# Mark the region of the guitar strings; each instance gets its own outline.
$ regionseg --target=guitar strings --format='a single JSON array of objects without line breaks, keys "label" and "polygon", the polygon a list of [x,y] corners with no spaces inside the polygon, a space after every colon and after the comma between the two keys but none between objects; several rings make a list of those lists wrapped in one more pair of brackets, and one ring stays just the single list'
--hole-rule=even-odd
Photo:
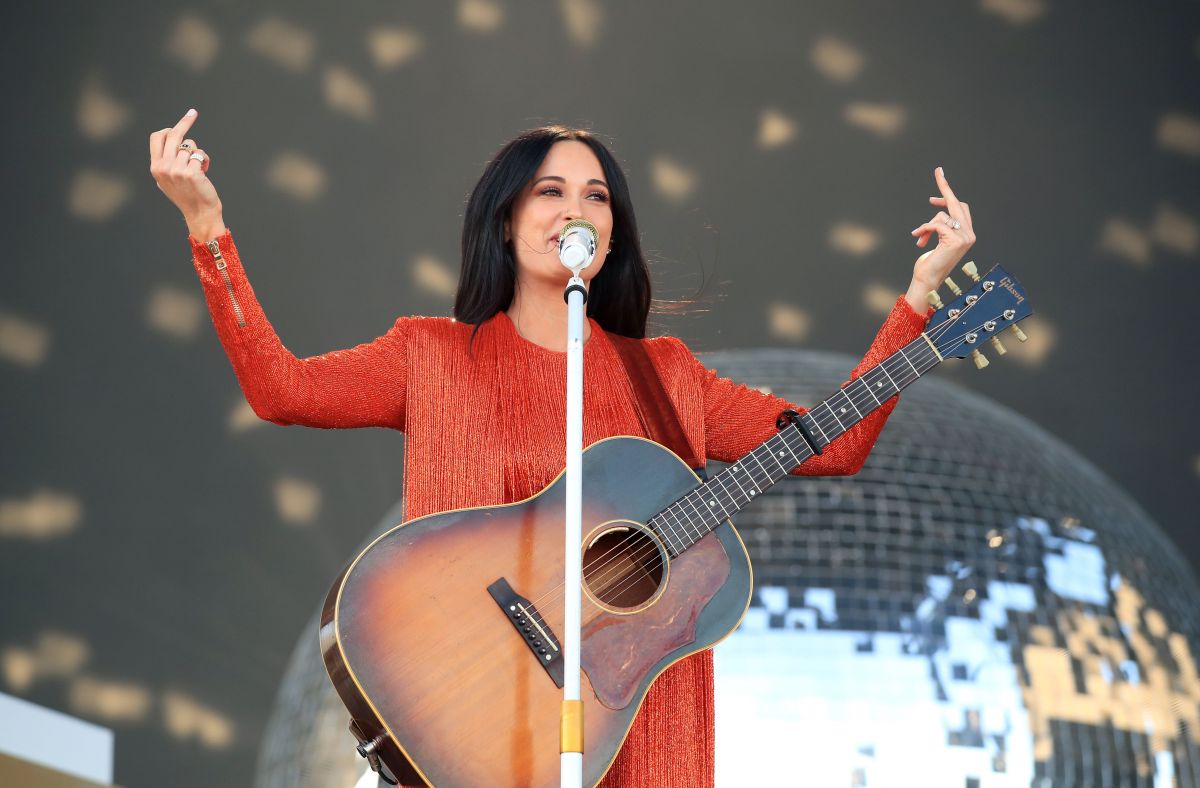
[{"label": "guitar strings", "polygon": [[[852,390],[846,397],[859,414],[861,418],[865,418],[862,414],[859,401],[856,401],[855,396],[859,399],[864,407],[867,407],[869,412],[875,409],[869,406],[872,399],[876,402],[876,407],[882,404],[868,388],[866,391],[870,398],[863,396],[861,391],[856,392]],[[607,584],[602,586],[598,589],[594,588],[595,584],[611,580],[611,577],[598,577],[593,583],[593,593],[598,595],[613,592],[611,587],[616,581],[612,581]],[[953,321],[946,321],[930,330],[928,333],[933,334],[935,338],[940,340],[942,335],[948,332],[951,326],[956,322],[957,318]],[[729,492],[729,488],[721,477],[725,474],[723,473],[716,475],[705,484],[711,485],[714,482],[720,485],[724,492],[732,498],[732,494]],[[650,552],[643,552],[642,555],[632,555],[631,560],[641,560],[649,557],[659,552],[657,546],[652,544],[649,549]],[[663,514],[669,511],[672,507],[681,502],[685,501],[688,496],[694,494],[697,490],[693,490],[683,496],[680,500],[665,509],[653,518],[651,518],[651,522],[658,518]],[[624,548],[620,543],[611,549],[608,553],[594,560],[587,568],[591,569],[595,562],[603,560],[614,552],[620,551]],[[679,541],[682,542],[679,531],[667,520],[661,520],[662,524],[666,526]],[[747,466],[747,471],[750,475],[751,479],[760,492],[763,484],[756,478],[752,467]],[[756,462],[760,466],[760,470],[766,475],[768,481],[770,476],[757,458],[754,458]],[[683,527],[689,541],[695,542],[694,535],[686,530],[686,526]],[[968,305],[959,316],[960,316],[980,302],[978,299],[974,304]],[[813,413],[814,420],[819,419],[819,414],[815,413],[815,408],[806,412]],[[743,494],[746,494],[745,491],[737,481],[735,477],[731,477],[735,484],[742,489]],[[924,358],[918,358],[917,360],[923,363],[928,360],[928,355]],[[725,510],[726,519],[731,516],[722,504],[722,509]],[[692,503],[692,508],[697,512],[701,511]],[[701,532],[697,535],[701,538],[708,532]],[[841,423],[834,414],[833,418],[838,421],[839,426],[843,426]],[[593,571],[599,572],[606,567],[601,567]],[[861,381],[864,376],[860,376],[855,380]],[[925,347],[922,352],[927,352],[929,348]],[[789,452],[792,452],[792,447],[788,446]],[[812,456],[810,453],[809,457],[805,457],[804,460],[808,459]],[[828,409],[827,399],[824,403]],[[652,567],[652,571],[657,569],[659,567]],[[876,366],[882,367],[883,362]],[[634,536],[630,539],[635,539],[638,537]],[[887,372],[886,366],[883,371]],[[823,426],[821,431],[825,432]],[[841,389],[844,393],[846,389]],[[967,334],[972,333],[968,330]],[[869,371],[871,370],[867,370],[864,374]],[[914,382],[909,380],[909,383]],[[817,425],[820,425],[819,420]],[[786,440],[784,443],[787,446]],[[619,571],[618,574],[618,581],[619,579]],[[845,388],[851,388],[848,386]]]},{"label": "guitar strings", "polygon": [[[616,558],[628,551],[628,545],[640,537],[640,532],[635,532],[611,547],[607,553],[594,559],[585,568],[596,576],[592,582],[593,594],[601,593],[608,594],[627,590],[630,581],[615,568]],[[650,571],[656,570],[664,563],[656,542],[651,542],[648,547],[644,548],[639,552],[628,553],[629,560],[639,562],[644,566],[648,566]],[[565,580],[541,594],[530,603],[536,607],[544,606],[551,601],[550,596],[563,588]],[[953,321],[947,321],[927,332],[934,335],[939,339],[957,322],[957,318]],[[978,327],[966,331],[954,341],[955,345],[960,344],[963,337],[982,327],[981,323]],[[678,539],[679,533],[669,522],[665,523]],[[681,497],[676,503],[686,501],[687,497],[696,491],[693,490]],[[968,306],[959,317],[982,301],[978,300],[973,304]],[[929,357],[925,354],[924,357],[916,357],[919,362],[927,361]],[[921,349],[923,354],[929,353],[930,349],[926,346]],[[657,558],[658,565],[651,565],[648,561]],[[604,589],[598,592],[594,589],[599,585]],[[861,397],[864,404],[868,403],[866,397]],[[622,580],[626,581],[623,586],[618,586]],[[761,483],[755,478],[756,486]],[[750,477],[754,478],[752,468]],[[760,469],[766,474],[765,468]],[[693,505],[695,511],[700,511]],[[914,381],[908,381],[907,385]]]},{"label": "guitar strings", "polygon": [[[549,618],[548,612],[558,610],[557,603],[562,599],[562,595],[557,593],[564,587],[565,579],[554,586],[544,591],[535,599],[530,602],[532,607],[538,608],[538,612],[544,621]],[[622,550],[620,543],[609,550],[605,555],[593,560],[588,566],[589,568],[593,567],[599,562],[603,562],[596,571],[603,571],[608,570],[614,565],[614,560],[607,558]],[[967,334],[976,332],[983,327],[982,323],[972,329],[970,329],[952,340],[951,346],[947,347],[947,352],[950,352],[964,341]],[[662,557],[655,543],[651,543],[651,549],[638,556],[633,556],[638,560],[645,558],[657,557],[661,566],[662,562]],[[928,332],[936,335],[938,339],[948,332],[953,324],[950,320]],[[959,317],[967,311],[982,302],[982,298],[974,304],[970,305],[960,313]],[[473,634],[473,630],[469,632],[461,632],[457,635],[464,641],[468,635]],[[610,587],[622,579],[619,575],[617,580],[610,580],[608,586]],[[930,348],[926,347],[922,353],[931,352]],[[479,645],[489,648],[491,647],[480,642]],[[625,537],[625,541],[632,541],[631,537]],[[928,356],[923,359],[919,358],[922,362],[928,360]],[[915,381],[910,381],[904,385],[906,386],[910,384]],[[687,497],[688,493],[683,496],[680,500]],[[655,566],[650,568],[653,570],[659,568]],[[483,625],[477,625],[476,630]],[[641,564],[646,567],[649,564]],[[958,322],[956,317],[954,322]],[[751,471],[752,479],[753,475]]]},{"label": "guitar strings", "polygon": [[[632,560],[641,561],[645,559],[652,559],[657,557],[660,565],[651,567],[651,571],[656,570],[661,566],[662,562],[661,552],[659,550],[656,544],[652,543],[651,544],[648,550],[644,550],[640,555],[635,554],[631,554],[630,559]],[[943,335],[949,331],[953,323],[958,321],[956,317],[955,322],[948,321],[928,332],[934,334],[939,341]],[[955,348],[960,345],[961,345],[967,335],[977,332],[983,327],[982,323],[977,326],[966,331],[958,337],[953,340],[953,345]],[[605,586],[602,592],[593,591],[594,596],[600,593],[611,593],[611,587],[622,580],[624,578],[618,573],[616,580],[612,580],[607,586]],[[544,600],[552,593],[553,593],[563,586],[563,582],[556,586],[540,596],[535,604]],[[606,556],[610,555],[614,552],[619,551],[623,549],[621,544],[616,545],[606,555],[594,560],[588,567],[592,567],[597,561],[603,560]],[[924,354],[932,352],[932,349],[927,346],[921,350],[924,358],[920,356],[916,357],[919,362],[923,363],[929,360],[929,356]],[[981,303],[981,300],[977,300],[974,304],[968,305],[959,316],[960,317],[968,310],[973,309],[975,305]],[[684,500],[690,495],[694,494],[696,490],[693,490],[681,497],[680,501]],[[720,474],[716,475],[709,481],[719,481]],[[628,582],[625,587],[619,588],[618,591],[626,591],[629,585]],[[627,542],[632,541],[635,537],[627,537],[625,541]],[[869,401],[863,396],[863,403],[869,405]],[[916,381],[914,377],[914,380],[905,384],[906,386]],[[914,366],[914,373],[918,375],[918,376],[923,373],[916,373]],[[726,520],[729,517],[728,512],[726,512]],[[606,566],[602,566],[599,571],[606,568]],[[859,376],[856,380],[860,380],[863,376]],[[753,479],[753,473],[751,470],[751,476]],[[704,533],[701,538],[708,534]],[[601,581],[607,578],[600,578]],[[693,504],[693,509],[697,508]],[[723,481],[721,486],[724,487]],[[852,404],[855,401],[851,400]],[[856,410],[858,409],[855,403]],[[810,455],[805,460],[809,459]],[[851,399],[848,396],[847,399]],[[765,473],[765,467],[763,470]],[[655,518],[651,518],[652,521]],[[614,562],[610,562],[611,565]]]},{"label": "guitar strings", "polygon": [[[560,601],[564,602],[562,595],[556,592],[560,591],[564,587],[564,582],[560,581],[558,584],[539,595],[536,599],[531,602],[531,606],[537,608],[539,616],[545,621],[562,616],[562,611],[559,604]],[[662,558],[658,551],[657,546],[652,544],[651,551],[644,554],[641,558],[649,557],[658,559],[660,566],[662,563]],[[961,345],[965,336],[973,331],[978,331],[982,324],[967,332],[954,339],[954,347]],[[941,336],[948,332],[949,326],[941,326],[933,330]],[[617,580],[609,583],[609,586],[619,583],[622,579],[627,580],[623,587],[628,589],[630,581],[626,578],[622,578],[618,576]],[[601,566],[601,570],[610,568],[614,563],[611,559],[607,564]],[[481,640],[477,641],[477,645],[486,648],[491,648],[487,644]],[[465,640],[468,635],[473,633],[459,633],[460,640]],[[611,549],[607,555],[611,555],[612,553],[621,549],[620,545]],[[916,358],[922,363],[928,360],[928,356],[923,357],[917,356]],[[604,560],[605,556],[603,556],[599,559],[595,559],[589,566],[593,566],[598,561]],[[484,625],[480,624],[473,629],[477,631]],[[602,608],[596,615],[602,614],[604,612]],[[630,537],[626,537],[625,541],[629,541]],[[915,381],[909,381],[906,386]],[[948,353],[952,348],[947,348]],[[928,351],[923,351],[922,356],[926,352]],[[654,570],[659,567],[653,567]]]}]

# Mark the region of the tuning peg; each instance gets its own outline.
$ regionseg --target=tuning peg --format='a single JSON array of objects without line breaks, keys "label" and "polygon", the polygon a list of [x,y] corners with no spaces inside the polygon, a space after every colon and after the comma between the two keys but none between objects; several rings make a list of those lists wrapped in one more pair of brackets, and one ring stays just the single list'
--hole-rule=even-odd
[{"label": "tuning peg", "polygon": [[956,297],[962,295],[962,291],[959,287],[950,277],[946,277],[944,281],[945,284],[948,288]]},{"label": "tuning peg", "polygon": [[1017,324],[1013,324],[1010,328],[1019,341],[1024,342],[1027,340],[1027,336]]},{"label": "tuning peg", "polygon": [[941,309],[944,305],[935,289],[927,292],[927,301],[936,309]]},{"label": "tuning peg", "polygon": [[976,265],[973,261],[969,261],[960,267],[974,282],[979,282],[980,278],[978,274],[978,270]]},{"label": "tuning peg", "polygon": [[999,337],[993,336],[990,341],[990,343],[996,351],[998,355],[1003,355],[1007,353],[1006,349],[1000,341]]},{"label": "tuning peg", "polygon": [[986,367],[989,363],[986,357],[977,349],[971,352],[971,357],[977,369],[981,370]]}]

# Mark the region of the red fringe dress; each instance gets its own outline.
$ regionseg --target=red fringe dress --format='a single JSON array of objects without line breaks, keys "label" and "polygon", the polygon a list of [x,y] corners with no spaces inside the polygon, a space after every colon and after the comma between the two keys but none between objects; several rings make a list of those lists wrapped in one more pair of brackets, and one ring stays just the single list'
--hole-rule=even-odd
[{"label": "red fringe dress", "polygon": [[[406,518],[413,518],[450,509],[509,503],[535,495],[559,474],[564,464],[565,355],[524,340],[503,311],[482,324],[469,353],[468,341],[473,327],[443,317],[400,317],[384,335],[355,347],[298,360],[282,343],[259,306],[228,231],[218,239],[219,256],[191,237],[194,264],[217,332],[245,396],[257,415],[276,424],[325,428],[388,427],[405,433],[404,490]],[[714,696],[712,651],[705,650],[675,663],[653,684],[614,763],[600,785],[608,788],[635,786],[694,788],[714,785]],[[784,400],[732,382],[705,368],[679,339],[661,337],[644,341],[691,443],[701,457],[733,462],[773,434],[778,415],[785,408],[804,409]],[[633,391],[608,334],[593,320],[585,351],[585,446],[614,434],[645,436],[635,409]],[[805,475],[848,475],[859,471],[898,398],[894,397],[797,471]],[[928,321],[901,297],[896,302],[851,379],[917,337]],[[464,428],[466,411],[472,424],[488,424],[488,430]]]}]

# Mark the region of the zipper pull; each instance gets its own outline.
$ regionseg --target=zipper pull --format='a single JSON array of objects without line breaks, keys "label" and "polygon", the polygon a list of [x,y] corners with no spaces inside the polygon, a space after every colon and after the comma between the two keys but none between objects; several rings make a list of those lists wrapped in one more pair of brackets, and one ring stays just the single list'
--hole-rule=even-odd
[{"label": "zipper pull", "polygon": [[214,258],[217,270],[220,272],[228,293],[231,305],[234,311],[238,326],[242,327],[246,325],[244,314],[234,292],[233,284],[227,269],[227,262],[223,259],[218,240],[212,240],[205,243],[208,249]]},{"label": "zipper pull", "polygon": [[223,271],[226,268],[227,264],[222,255],[218,240],[212,240],[205,243],[207,248],[214,257],[216,264],[217,270]]}]

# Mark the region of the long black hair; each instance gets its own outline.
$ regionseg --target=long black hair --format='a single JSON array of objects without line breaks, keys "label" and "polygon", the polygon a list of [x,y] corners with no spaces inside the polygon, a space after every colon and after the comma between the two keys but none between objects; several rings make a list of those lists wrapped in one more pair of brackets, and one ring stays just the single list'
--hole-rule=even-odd
[{"label": "long black hair", "polygon": [[628,185],[620,166],[605,145],[588,131],[553,125],[527,130],[506,144],[487,165],[468,200],[463,224],[461,269],[453,313],[458,321],[476,326],[509,307],[515,294],[516,262],[512,248],[505,240],[505,223],[510,219],[513,203],[533,177],[554,143],[572,139],[588,145],[600,162],[610,193],[610,206],[613,218],[612,247],[599,273],[590,281],[586,312],[607,331],[634,338],[644,338],[651,301],[650,273],[642,250]]}]

